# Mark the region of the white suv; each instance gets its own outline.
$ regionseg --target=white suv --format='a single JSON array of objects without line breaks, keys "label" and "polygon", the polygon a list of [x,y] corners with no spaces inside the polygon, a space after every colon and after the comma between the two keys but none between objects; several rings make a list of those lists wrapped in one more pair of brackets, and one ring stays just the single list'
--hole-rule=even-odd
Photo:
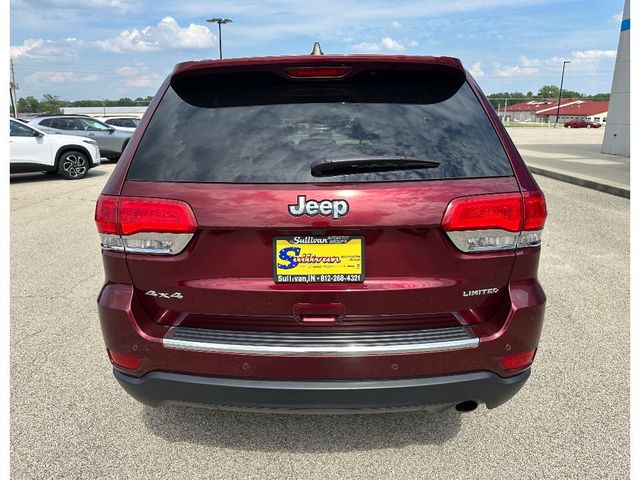
[{"label": "white suv", "polygon": [[10,118],[10,173],[44,172],[60,174],[64,179],[79,179],[85,176],[90,168],[100,165],[100,152],[97,143],[93,140],[77,136],[56,134],[47,134],[39,130],[26,125],[18,120]]}]

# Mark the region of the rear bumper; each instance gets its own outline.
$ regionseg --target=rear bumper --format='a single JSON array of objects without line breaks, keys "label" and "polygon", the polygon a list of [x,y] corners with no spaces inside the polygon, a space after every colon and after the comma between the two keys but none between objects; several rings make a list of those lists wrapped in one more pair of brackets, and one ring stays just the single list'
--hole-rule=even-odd
[{"label": "rear bumper", "polygon": [[485,404],[489,408],[494,408],[506,402],[518,392],[529,377],[530,368],[512,377],[503,378],[494,373],[485,371],[435,377],[389,380],[343,381],[283,381],[209,377],[157,371],[150,372],[140,377],[133,377],[114,369],[114,374],[121,386],[138,401],[154,407],[169,404],[188,404],[221,408],[260,410],[297,413],[347,413],[415,409],[442,410],[459,403],[470,400]]}]

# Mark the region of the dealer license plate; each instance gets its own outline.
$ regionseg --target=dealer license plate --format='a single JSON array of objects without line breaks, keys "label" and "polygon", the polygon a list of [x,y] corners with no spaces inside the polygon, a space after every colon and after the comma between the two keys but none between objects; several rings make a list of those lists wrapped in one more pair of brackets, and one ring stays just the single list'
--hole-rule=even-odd
[{"label": "dealer license plate", "polygon": [[301,235],[288,237],[274,237],[274,282],[279,283],[356,283],[364,281],[364,238],[360,236],[322,236]]}]

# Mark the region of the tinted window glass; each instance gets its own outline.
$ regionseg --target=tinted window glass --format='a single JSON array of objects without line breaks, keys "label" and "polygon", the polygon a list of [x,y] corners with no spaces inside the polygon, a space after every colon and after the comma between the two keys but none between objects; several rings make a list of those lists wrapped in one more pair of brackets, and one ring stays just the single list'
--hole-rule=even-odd
[{"label": "tinted window glass", "polygon": [[66,130],[78,130],[80,129],[75,119],[71,118],[55,118],[51,120],[51,128]]},{"label": "tinted window glass", "polygon": [[50,127],[51,125],[52,120],[50,119],[45,119],[38,123],[41,125],[45,127]]},{"label": "tinted window glass", "polygon": [[34,130],[26,126],[14,121],[10,121],[10,136],[15,136],[30,137],[34,135]]},{"label": "tinted window glass", "polygon": [[93,119],[79,118],[75,120],[77,120],[80,125],[80,129],[87,131],[103,131],[105,132],[109,130],[109,127],[101,122]]},{"label": "tinted window glass", "polygon": [[[504,150],[482,107],[466,82],[436,75],[389,78],[381,74],[353,81],[300,83],[269,79],[244,85],[238,80],[216,85],[215,80],[201,78],[176,84],[167,91],[144,134],[129,171],[128,179],[158,181],[243,183],[300,183],[394,181],[501,176],[513,174]],[[386,158],[408,157],[438,162],[437,168],[362,173],[323,177],[311,176],[311,163],[363,157]]]}]

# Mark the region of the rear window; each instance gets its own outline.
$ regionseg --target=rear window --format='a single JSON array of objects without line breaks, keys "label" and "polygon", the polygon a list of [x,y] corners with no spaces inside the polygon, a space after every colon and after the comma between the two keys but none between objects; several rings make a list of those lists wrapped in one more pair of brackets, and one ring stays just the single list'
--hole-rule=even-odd
[{"label": "rear window", "polygon": [[[505,152],[484,110],[464,79],[437,72],[407,72],[367,71],[345,80],[307,82],[293,81],[271,74],[238,75],[225,77],[201,76],[174,81],[162,99],[142,138],[128,173],[128,180],[153,181],[226,183],[281,183],[368,182],[509,176],[513,173]],[[364,172],[318,177],[311,175],[311,166],[319,162],[346,160],[360,158],[401,158],[426,160],[439,165],[422,169]]]}]

